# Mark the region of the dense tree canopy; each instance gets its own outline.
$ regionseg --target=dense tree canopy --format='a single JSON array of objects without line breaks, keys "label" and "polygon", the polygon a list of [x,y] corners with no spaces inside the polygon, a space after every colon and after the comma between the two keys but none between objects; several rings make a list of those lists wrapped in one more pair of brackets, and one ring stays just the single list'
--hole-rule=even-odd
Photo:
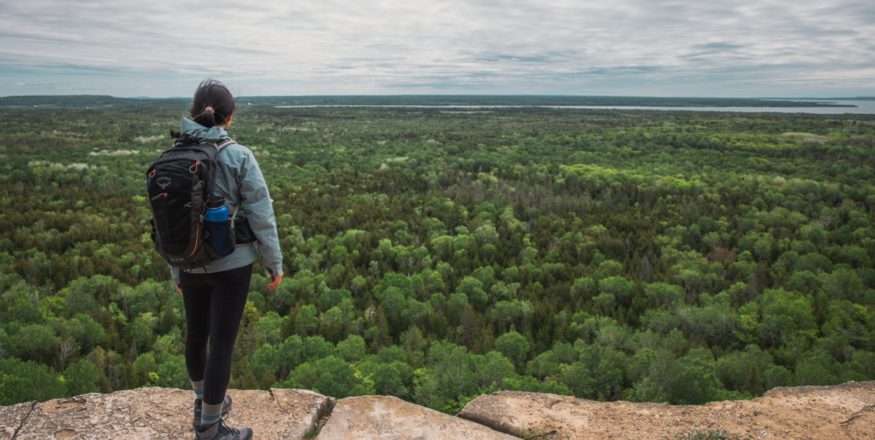
[{"label": "dense tree canopy", "polygon": [[[590,398],[689,403],[755,396],[772,387],[875,379],[875,116],[858,116],[535,109],[288,109],[242,102],[231,135],[254,151],[271,187],[288,277],[275,293],[266,292],[267,279],[256,270],[237,345],[231,386],[241,388],[300,387],[339,397],[371,393],[389,394],[452,413],[478,394],[501,389],[544,391]],[[164,262],[151,247],[142,172],[168,141],[166,137],[185,105],[143,102],[120,108],[2,108],[0,114],[2,212],[0,218],[0,404],[149,385],[188,387],[183,352],[185,314]]]}]

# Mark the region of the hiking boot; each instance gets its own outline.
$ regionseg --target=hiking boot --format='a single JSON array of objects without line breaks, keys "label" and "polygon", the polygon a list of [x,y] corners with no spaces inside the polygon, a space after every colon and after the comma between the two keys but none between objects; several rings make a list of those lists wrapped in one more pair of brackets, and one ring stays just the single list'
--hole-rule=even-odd
[{"label": "hiking boot", "polygon": [[[194,415],[192,421],[192,427],[197,428],[200,423],[201,419],[202,407],[202,399],[195,399],[194,404]],[[222,418],[226,417],[231,408],[232,400],[229,395],[225,395],[223,403]]]},{"label": "hiking boot", "polygon": [[216,422],[209,425],[204,425],[198,426],[195,430],[196,435],[195,440],[248,440],[252,439],[252,430],[248,428],[236,429],[224,425],[224,421],[221,419]]}]

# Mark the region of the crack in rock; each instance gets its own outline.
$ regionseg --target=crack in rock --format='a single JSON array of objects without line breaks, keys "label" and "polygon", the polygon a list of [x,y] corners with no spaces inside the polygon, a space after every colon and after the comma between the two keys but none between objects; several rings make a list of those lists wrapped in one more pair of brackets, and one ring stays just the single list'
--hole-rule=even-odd
[{"label": "crack in rock", "polygon": [[332,414],[336,403],[335,399],[329,397],[323,403],[317,411],[316,418],[311,429],[305,433],[305,438],[309,439],[317,437],[323,427],[328,421]]},{"label": "crack in rock", "polygon": [[875,405],[868,405],[855,412],[846,420],[840,423],[843,426],[847,426],[856,419],[862,416],[864,412],[871,410],[875,410]]},{"label": "crack in rock", "polygon": [[31,406],[27,413],[26,414],[22,419],[19,425],[15,430],[12,436],[11,440],[15,440],[20,431],[24,426],[25,423],[35,408],[37,404],[36,400],[35,402],[31,402]]},{"label": "crack in rock", "polygon": [[549,409],[553,409],[553,406],[557,404],[563,402],[559,399],[555,399],[547,403],[546,407]]},{"label": "crack in rock", "polygon": [[280,399],[277,398],[272,387],[268,390],[269,391],[269,395],[270,397],[276,404],[280,409],[280,410],[284,410],[285,409]]}]

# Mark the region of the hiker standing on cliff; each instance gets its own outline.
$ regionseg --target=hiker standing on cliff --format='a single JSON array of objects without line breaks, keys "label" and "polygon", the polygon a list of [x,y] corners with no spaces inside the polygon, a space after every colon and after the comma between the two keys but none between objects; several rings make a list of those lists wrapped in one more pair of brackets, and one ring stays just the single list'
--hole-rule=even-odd
[{"label": "hiker standing on cliff", "polygon": [[212,185],[212,197],[218,200],[224,199],[223,213],[236,230],[236,239],[228,254],[202,267],[187,269],[172,268],[172,275],[178,290],[183,295],[187,326],[185,356],[188,373],[196,395],[193,422],[197,440],[246,440],[253,436],[250,428],[235,429],[224,425],[223,419],[231,407],[231,398],[225,394],[229,383],[233,350],[249,289],[253,263],[258,259],[267,270],[271,279],[268,289],[275,290],[283,279],[282,258],[274,212],[266,183],[252,151],[231,140],[227,133],[235,115],[236,101],[226,86],[214,80],[207,80],[198,85],[190,110],[191,119],[182,117],[180,139],[214,143],[219,152],[215,156],[215,172]]}]

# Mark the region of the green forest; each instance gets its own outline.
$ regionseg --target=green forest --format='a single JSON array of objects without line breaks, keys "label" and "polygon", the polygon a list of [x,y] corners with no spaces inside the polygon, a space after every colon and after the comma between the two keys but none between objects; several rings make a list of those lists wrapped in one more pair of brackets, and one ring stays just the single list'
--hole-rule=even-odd
[{"label": "green forest", "polygon": [[[588,399],[688,403],[751,398],[777,386],[824,385],[875,378],[875,115],[837,115],[519,108],[282,108],[242,99],[230,136],[253,150],[269,183],[283,248],[286,279],[275,293],[268,293],[265,271],[257,266],[237,343],[230,388],[305,388],[336,397],[367,394],[392,395],[448,413],[455,413],[476,395],[499,390],[524,390],[572,395]],[[151,386],[190,388],[183,358],[185,315],[166,263],[153,249],[144,180],[149,163],[172,143],[168,134],[187,108],[184,101],[129,100],[125,105],[0,107],[0,404]]]}]

